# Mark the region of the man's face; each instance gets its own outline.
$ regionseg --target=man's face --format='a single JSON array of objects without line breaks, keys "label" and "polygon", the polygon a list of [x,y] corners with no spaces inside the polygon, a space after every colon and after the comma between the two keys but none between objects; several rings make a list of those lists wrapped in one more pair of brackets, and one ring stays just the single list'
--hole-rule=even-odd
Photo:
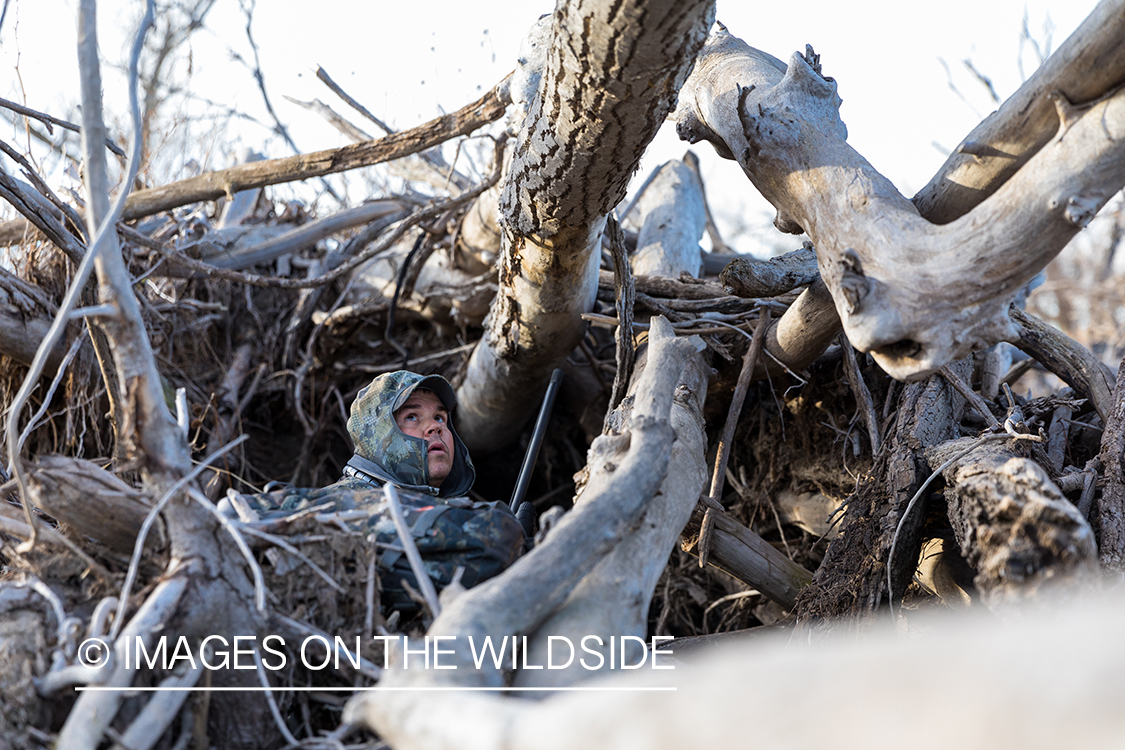
[{"label": "man's face", "polygon": [[427,462],[430,485],[439,488],[452,469],[454,456],[453,438],[449,428],[447,411],[438,396],[430,390],[416,389],[403,406],[393,413],[401,433],[426,440]]}]

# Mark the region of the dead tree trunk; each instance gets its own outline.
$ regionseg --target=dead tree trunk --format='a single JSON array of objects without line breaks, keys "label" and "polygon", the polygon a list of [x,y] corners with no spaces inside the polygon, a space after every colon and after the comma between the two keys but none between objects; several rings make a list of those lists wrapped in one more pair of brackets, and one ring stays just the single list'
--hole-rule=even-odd
[{"label": "dead tree trunk", "polygon": [[539,89],[522,126],[499,206],[503,233],[499,291],[492,305],[486,334],[474,353],[459,391],[459,429],[471,450],[496,450],[511,441],[533,410],[551,371],[576,347],[585,327],[578,315],[591,310],[597,289],[601,237],[607,212],[620,201],[646,147],[668,113],[711,24],[714,11],[713,2],[678,3],[658,0],[611,3],[604,0],[581,0],[556,7],[551,44]]},{"label": "dead tree trunk", "polygon": [[673,160],[660,167],[638,200],[637,210],[643,218],[632,263],[634,273],[642,275],[662,276],[677,280],[682,272],[699,277],[702,261],[699,244],[706,222],[703,188],[696,173],[685,161]]}]

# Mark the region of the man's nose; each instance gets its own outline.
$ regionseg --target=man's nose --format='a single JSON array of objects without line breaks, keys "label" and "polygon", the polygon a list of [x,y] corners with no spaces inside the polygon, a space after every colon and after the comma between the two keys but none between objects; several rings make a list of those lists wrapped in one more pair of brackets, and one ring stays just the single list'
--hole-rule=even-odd
[{"label": "man's nose", "polygon": [[441,421],[434,419],[430,419],[426,426],[425,434],[429,435],[430,434],[436,433],[440,434],[443,426]]}]

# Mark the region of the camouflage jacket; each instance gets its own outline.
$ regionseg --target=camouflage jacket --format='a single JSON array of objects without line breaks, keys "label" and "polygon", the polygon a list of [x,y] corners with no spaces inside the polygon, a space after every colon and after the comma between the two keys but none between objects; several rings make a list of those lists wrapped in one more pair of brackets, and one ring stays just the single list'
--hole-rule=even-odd
[{"label": "camouflage jacket", "polygon": [[[403,490],[399,497],[406,523],[421,555],[426,572],[439,589],[449,584],[458,568],[463,568],[461,581],[467,588],[498,574],[512,564],[524,548],[524,535],[519,523],[504,502],[481,503],[462,498],[452,498],[436,504],[432,496]],[[378,556],[383,603],[394,608],[409,608],[413,606],[401,583],[404,578],[417,590],[417,581],[404,554],[393,519],[387,508],[383,491],[355,478],[346,478],[331,486],[317,489],[289,487],[257,495],[234,495],[227,498],[243,521],[253,521],[285,518],[301,524],[301,517],[316,513],[343,514],[352,511],[344,522],[355,533],[370,535],[380,550]]]}]

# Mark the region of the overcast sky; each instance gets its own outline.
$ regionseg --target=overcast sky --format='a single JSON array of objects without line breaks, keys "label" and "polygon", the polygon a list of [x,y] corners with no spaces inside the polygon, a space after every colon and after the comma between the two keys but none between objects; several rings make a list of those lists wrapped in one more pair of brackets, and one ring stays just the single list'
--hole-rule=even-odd
[{"label": "overcast sky", "polygon": [[[1002,100],[1039,64],[1034,50],[1019,40],[1025,12],[1031,36],[1056,48],[1094,7],[1094,0],[947,0],[941,4],[878,0],[808,0],[799,4],[719,0],[717,16],[734,34],[784,60],[809,42],[822,57],[824,73],[837,79],[850,143],[908,196],[924,185],[944,160],[945,154],[995,105],[964,65],[966,59],[990,79]],[[520,41],[541,13],[551,12],[553,2],[534,0],[372,2],[321,0],[314,4],[292,0],[259,0],[252,28],[272,102],[303,152],[333,147],[346,142],[317,116],[286,101],[284,95],[303,100],[318,98],[353,116],[313,74],[319,64],[348,92],[399,129],[409,127],[474,100],[512,69]],[[59,116],[76,116],[75,0],[12,0],[0,35],[0,95]],[[264,121],[268,118],[247,68],[232,61],[232,52],[250,58],[239,0],[218,0],[205,29],[195,36],[191,50],[191,89],[199,96],[236,106]],[[703,160],[709,196],[729,233],[737,223],[761,226],[768,212],[733,162],[720,161],[705,143],[695,148]],[[142,0],[103,0],[99,5],[99,38],[107,64],[125,60],[125,33],[140,14]],[[259,125],[232,126],[214,148],[187,156],[225,167],[232,156],[226,145],[248,145],[277,157],[292,153]],[[655,166],[687,149],[670,128],[664,128],[645,159],[638,182]],[[109,101],[123,101],[123,78],[107,70],[105,85]],[[738,244],[745,251],[776,241],[758,229]],[[21,144],[21,135],[8,126],[0,136]]]}]

